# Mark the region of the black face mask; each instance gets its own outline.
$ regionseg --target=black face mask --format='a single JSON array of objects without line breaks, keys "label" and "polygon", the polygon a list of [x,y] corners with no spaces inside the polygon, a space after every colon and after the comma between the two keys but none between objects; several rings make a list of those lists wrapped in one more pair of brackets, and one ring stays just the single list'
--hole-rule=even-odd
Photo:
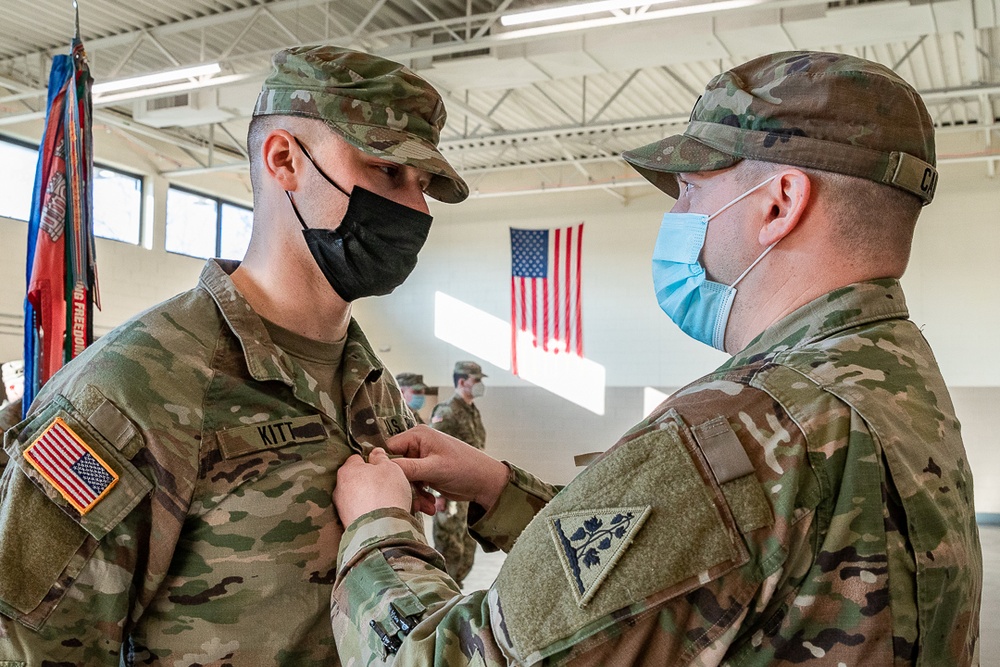
[{"label": "black face mask", "polygon": [[335,229],[311,229],[306,226],[289,192],[285,192],[303,229],[304,237],[312,255],[331,286],[341,298],[348,302],[367,296],[385,295],[391,292],[405,280],[416,266],[418,253],[426,240],[432,221],[430,215],[395,202],[355,185],[349,195],[318,167],[304,146],[296,139],[304,154],[322,176],[349,199],[348,208],[339,226]]}]

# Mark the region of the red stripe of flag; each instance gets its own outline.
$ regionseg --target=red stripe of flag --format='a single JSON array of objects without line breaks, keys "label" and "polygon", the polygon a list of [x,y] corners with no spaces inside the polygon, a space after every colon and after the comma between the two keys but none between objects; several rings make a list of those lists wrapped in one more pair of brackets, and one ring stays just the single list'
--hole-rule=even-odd
[{"label": "red stripe of flag", "polygon": [[572,238],[573,228],[566,228],[565,269],[565,288],[563,294],[565,305],[565,351],[570,352],[570,341],[573,330],[571,327],[571,307],[570,298],[571,290],[570,267],[570,256],[572,244]]},{"label": "red stripe of flag", "polygon": [[554,284],[553,288],[554,324],[554,339],[558,342],[560,338],[560,284],[558,267],[560,266],[560,249],[562,229],[555,229],[554,254],[554,260],[553,265],[555,269],[553,272]]},{"label": "red stripe of flag", "polygon": [[582,357],[583,353],[581,305],[582,307],[581,290],[582,266],[582,240],[583,226],[581,223],[577,229],[576,279],[576,287],[575,300],[577,317],[576,318],[576,354]]},{"label": "red stripe of flag", "polygon": [[512,274],[511,281],[511,320],[512,324],[511,331],[511,370],[514,375],[518,375],[516,346],[517,332],[520,328],[515,325],[517,311],[515,293],[516,295],[516,284],[517,280]]}]

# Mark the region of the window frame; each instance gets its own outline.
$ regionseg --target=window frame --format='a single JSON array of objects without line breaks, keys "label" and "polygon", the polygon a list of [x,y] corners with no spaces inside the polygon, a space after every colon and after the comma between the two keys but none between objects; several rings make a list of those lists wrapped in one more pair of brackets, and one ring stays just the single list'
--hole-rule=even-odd
[{"label": "window frame", "polygon": [[[139,184],[139,219],[138,240],[134,243],[130,241],[104,236],[95,233],[95,237],[108,241],[123,243],[130,246],[142,246],[142,241],[145,228],[145,209],[144,204],[146,192],[146,178],[144,174],[113,166],[94,160],[93,167],[95,172],[100,169],[110,171],[120,175],[137,180]],[[35,153],[35,164],[37,170],[37,162],[40,145],[0,133],[0,143],[10,144],[31,150]],[[27,224],[29,220],[18,218],[7,218],[12,220],[16,220]]]},{"label": "window frame", "polygon": [[209,259],[198,255],[191,255],[166,248],[166,228],[169,224],[169,193],[171,189],[187,194],[210,200],[215,203],[215,240],[213,257],[220,257],[222,244],[222,213],[224,204],[248,211],[253,213],[253,207],[189,187],[168,182],[164,229],[164,250],[168,253],[200,259]]}]

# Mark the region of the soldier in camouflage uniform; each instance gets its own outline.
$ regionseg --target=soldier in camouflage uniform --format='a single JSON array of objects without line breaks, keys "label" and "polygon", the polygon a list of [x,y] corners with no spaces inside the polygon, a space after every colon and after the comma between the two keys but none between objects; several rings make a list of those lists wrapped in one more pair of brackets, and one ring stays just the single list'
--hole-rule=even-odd
[{"label": "soldier in camouflage uniform", "polygon": [[415,422],[418,424],[426,424],[419,411],[424,406],[425,400],[425,392],[427,388],[423,381],[423,376],[415,373],[406,372],[396,375],[396,382],[400,389],[403,399],[411,411]]},{"label": "soldier in camouflage uniform", "polygon": [[[889,68],[840,53],[788,52],[758,58],[715,77],[696,104],[685,133],[624,154],[627,161],[678,202],[663,221],[654,254],[653,280],[661,308],[687,333],[734,355],[717,370],[676,392],[561,491],[439,433],[418,427],[390,441],[390,450],[414,458],[351,458],[340,471],[334,500],[346,526],[333,596],[334,627],[342,657],[358,664],[452,665],[561,664],[586,665],[950,665],[977,665],[982,569],[970,471],[952,404],[931,350],[908,314],[900,284],[920,206],[933,198],[936,177],[932,122],[918,94]],[[493,587],[461,597],[422,537],[402,493],[409,479],[471,502],[470,527],[485,546],[510,552]]]},{"label": "soldier in camouflage uniform", "polygon": [[350,313],[353,299],[387,292],[407,278],[430,225],[424,193],[449,203],[465,199],[467,186],[435,148],[446,116],[437,91],[401,65],[362,53],[322,45],[279,51],[260,95],[250,130],[255,216],[252,241],[244,263],[208,260],[196,288],[148,310],[103,337],[43,386],[26,420],[6,433],[7,465],[0,482],[0,665],[287,665],[339,665],[329,618],[335,559],[342,532],[331,499],[337,469],[353,452],[363,455],[414,424],[396,386]]},{"label": "soldier in camouflage uniform", "polygon": [[[481,450],[485,448],[486,434],[479,411],[474,402],[475,398],[482,396],[485,390],[482,380],[485,376],[479,364],[471,361],[459,361],[454,365],[453,374],[455,393],[449,402],[436,405],[431,418],[431,427],[459,439]],[[447,572],[460,587],[474,564],[476,542],[468,532],[468,502],[438,498],[433,519],[433,537],[435,549],[444,556]]]}]

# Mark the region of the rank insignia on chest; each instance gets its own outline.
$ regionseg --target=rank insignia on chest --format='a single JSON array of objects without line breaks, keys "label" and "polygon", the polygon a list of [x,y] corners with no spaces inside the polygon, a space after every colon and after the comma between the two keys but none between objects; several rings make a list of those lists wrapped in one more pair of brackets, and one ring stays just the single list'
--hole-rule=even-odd
[{"label": "rank insignia on chest", "polygon": [[651,512],[650,506],[577,511],[556,515],[549,519],[550,528],[563,568],[571,583],[577,602],[581,608],[587,605],[631,543]]},{"label": "rank insignia on chest", "polygon": [[34,441],[24,452],[25,460],[60,492],[62,496],[82,515],[92,509],[111,489],[120,477],[60,418],[56,418]]}]

